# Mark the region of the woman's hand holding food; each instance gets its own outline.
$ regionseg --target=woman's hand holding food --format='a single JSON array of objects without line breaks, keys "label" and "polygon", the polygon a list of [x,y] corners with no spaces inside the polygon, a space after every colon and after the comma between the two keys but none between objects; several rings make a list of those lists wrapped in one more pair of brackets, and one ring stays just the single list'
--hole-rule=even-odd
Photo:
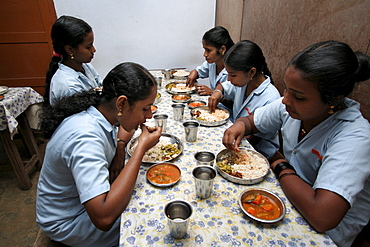
[{"label": "woman's hand holding food", "polygon": [[192,70],[188,76],[186,82],[186,86],[189,87],[193,87],[195,83],[197,78],[198,78],[198,74],[197,70]]},{"label": "woman's hand holding food", "polygon": [[208,98],[208,106],[210,110],[211,113],[215,112],[215,110],[218,104],[222,98],[222,96],[221,92],[217,91],[213,91],[212,95]]},{"label": "woman's hand holding food", "polygon": [[236,121],[232,126],[225,130],[224,135],[222,141],[223,145],[229,150],[231,151],[235,151],[239,152],[240,151],[239,146],[245,134],[245,124],[241,121]]},{"label": "woman's hand holding food", "polygon": [[149,149],[154,146],[159,142],[159,138],[161,137],[162,129],[161,127],[156,127],[158,126],[152,127],[147,127],[146,125],[142,124],[140,127],[142,131],[141,136],[140,134],[138,142],[138,146],[137,148],[141,147],[145,150],[144,151],[150,150]]}]

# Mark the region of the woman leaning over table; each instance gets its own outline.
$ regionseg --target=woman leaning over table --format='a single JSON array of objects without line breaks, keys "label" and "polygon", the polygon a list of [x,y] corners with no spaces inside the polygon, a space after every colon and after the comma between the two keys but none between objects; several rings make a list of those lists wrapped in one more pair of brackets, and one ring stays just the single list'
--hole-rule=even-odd
[{"label": "woman leaning over table", "polygon": [[[36,208],[37,222],[45,234],[54,240],[72,246],[117,246],[119,241],[119,234],[120,216],[129,203],[144,153],[158,142],[161,134],[161,128],[149,131],[144,124],[146,120],[152,117],[151,107],[157,94],[157,87],[155,79],[146,69],[136,63],[122,63],[110,71],[104,80],[102,92],[92,90],[75,94],[57,101],[54,107],[45,108],[42,129],[52,136],[47,145],[45,157],[38,184]],[[115,125],[121,125],[128,133],[140,126],[142,130],[137,147],[125,166],[125,147],[128,141],[127,137],[116,133]]]},{"label": "woman leaning over table", "polygon": [[283,142],[283,154],[276,153],[276,159],[270,166],[278,178],[286,196],[312,226],[319,232],[326,232],[338,246],[350,246],[361,229],[370,221],[370,163],[369,159],[370,147],[370,126],[367,120],[360,113],[358,103],[346,97],[351,93],[356,83],[370,79],[370,57],[358,52],[354,53],[348,45],[337,41],[327,41],[310,46],[295,56],[288,66],[284,78],[285,86],[284,97],[264,107],[257,109],[254,115],[240,118],[224,133],[223,142],[228,149],[238,151],[238,145],[243,136],[259,132],[265,132],[281,130]]},{"label": "woman leaning over table", "polygon": [[[217,86],[218,90],[215,90],[208,100],[208,104],[211,111],[214,111],[219,102],[226,96],[234,100],[231,119],[234,123],[238,118],[253,114],[257,108],[267,105],[280,97],[280,94],[273,84],[271,73],[268,68],[265,58],[261,49],[256,43],[248,40],[243,40],[234,45],[225,55],[223,59],[228,75],[228,79],[236,88],[232,90],[225,89],[222,84]],[[263,134],[259,133],[254,136],[251,135],[247,137],[248,141],[253,145],[256,150],[260,152],[269,159],[275,154],[278,149],[278,138],[277,131]]]},{"label": "woman leaning over table", "polygon": [[102,83],[100,77],[95,69],[90,63],[94,56],[96,50],[93,44],[94,40],[94,35],[91,27],[84,20],[69,16],[62,16],[52,25],[51,35],[54,51],[52,61],[50,62],[49,69],[46,76],[46,89],[44,97],[46,103],[54,104],[57,99],[79,92],[102,86]]},{"label": "woman leaning over table", "polygon": [[188,86],[193,86],[198,78],[209,78],[210,84],[210,88],[204,85],[197,85],[197,90],[200,95],[211,95],[217,84],[223,83],[225,88],[234,87],[227,80],[227,73],[222,59],[224,55],[234,44],[226,28],[220,26],[216,26],[205,33],[202,38],[202,43],[204,50],[203,56],[205,57],[206,61],[195,69],[191,71],[187,79],[186,84]]}]

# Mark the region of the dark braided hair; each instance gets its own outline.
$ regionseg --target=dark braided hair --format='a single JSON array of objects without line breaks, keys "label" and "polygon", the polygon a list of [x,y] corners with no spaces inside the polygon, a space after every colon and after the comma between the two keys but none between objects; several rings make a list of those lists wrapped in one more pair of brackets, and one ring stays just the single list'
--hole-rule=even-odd
[{"label": "dark braided hair", "polygon": [[114,110],[115,106],[115,100],[118,96],[125,95],[127,98],[130,106],[134,105],[137,101],[144,100],[150,95],[153,86],[157,85],[155,78],[151,75],[149,71],[142,66],[138,64],[130,62],[126,62],[118,65],[109,72],[103,81],[103,89],[92,89],[88,91],[77,93],[57,100],[54,106],[44,105],[43,111],[40,115],[40,128],[43,132],[46,139],[50,138],[56,129],[65,118],[72,115],[88,109],[91,105],[96,107],[101,104],[105,104]]},{"label": "dark braided hair", "polygon": [[232,40],[228,31],[228,30],[221,26],[217,26],[207,31],[203,36],[202,40],[208,45],[215,47],[216,47],[218,51],[224,44],[226,48],[226,51],[230,49],[234,44],[233,40]]},{"label": "dark braided hair", "polygon": [[66,53],[64,46],[69,45],[74,48],[77,48],[79,44],[83,43],[84,39],[88,33],[92,32],[92,28],[84,21],[80,19],[74,17],[68,16],[62,16],[53,24],[51,32],[51,37],[54,51],[63,57],[57,56],[53,56],[48,69],[46,76],[44,102],[49,105],[49,98],[50,86],[51,80],[58,68],[58,63],[63,59],[61,58],[68,56],[67,51]]},{"label": "dark braided hair", "polygon": [[308,81],[316,83],[322,99],[324,103],[327,103],[337,105],[342,102],[337,102],[337,96],[347,96],[353,91],[354,87],[357,82],[364,81],[370,78],[370,57],[360,52],[355,52],[345,43],[337,41],[325,41],[310,46],[296,55],[288,65],[289,66],[293,66],[301,72],[301,76]]},{"label": "dark braided hair", "polygon": [[265,58],[261,49],[257,44],[251,41],[247,40],[242,40],[234,45],[225,55],[223,59],[224,63],[229,67],[236,71],[240,71],[249,72],[251,68],[255,67],[257,72],[263,72],[263,74],[269,76],[272,84],[273,84],[273,81],[271,73],[267,65]]}]

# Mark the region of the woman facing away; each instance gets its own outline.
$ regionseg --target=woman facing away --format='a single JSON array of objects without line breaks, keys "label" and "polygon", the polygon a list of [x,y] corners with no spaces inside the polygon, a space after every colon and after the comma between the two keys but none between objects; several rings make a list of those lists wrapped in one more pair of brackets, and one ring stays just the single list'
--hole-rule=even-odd
[{"label": "woman facing away", "polygon": [[187,79],[186,84],[188,86],[193,86],[198,78],[209,78],[210,84],[210,88],[204,85],[197,85],[197,90],[200,95],[211,95],[218,84],[224,84],[224,88],[234,87],[227,80],[227,73],[222,59],[224,55],[234,44],[226,28],[220,26],[216,26],[205,33],[202,38],[202,43],[204,50],[203,56],[205,57],[206,61],[195,69],[191,71]]},{"label": "woman facing away", "polygon": [[[113,68],[104,79],[102,91],[85,91],[57,101],[53,107],[49,106],[45,107],[41,124],[42,130],[52,136],[46,147],[45,157],[38,182],[36,208],[37,222],[44,233],[54,240],[72,246],[117,246],[119,241],[119,234],[120,216],[127,206],[131,197],[144,153],[158,142],[161,135],[161,128],[149,131],[144,124],[146,120],[152,117],[151,107],[157,94],[157,84],[152,75],[143,67],[134,63],[122,63]],[[115,125],[119,125],[129,134],[140,126],[142,132],[139,138],[138,145],[128,161],[125,165],[125,147],[129,140],[122,134],[116,132]]]},{"label": "woman facing away", "polygon": [[[256,43],[248,40],[243,40],[234,45],[225,55],[223,59],[228,75],[228,80],[235,87],[231,88],[223,88],[223,85],[217,85],[217,88],[208,99],[208,104],[212,113],[220,101],[225,97],[233,99],[232,115],[231,119],[233,123],[239,118],[253,114],[257,108],[267,105],[280,97],[280,93],[273,84],[271,73],[268,68],[265,58],[261,49]],[[256,134],[256,136],[248,136],[247,139],[256,149],[269,159],[275,154],[278,149],[278,140],[277,131],[264,134]]]},{"label": "woman facing away", "polygon": [[94,40],[94,35],[91,27],[84,20],[69,16],[62,16],[52,25],[51,35],[54,51],[52,61],[50,62],[49,69],[46,76],[46,89],[44,97],[46,104],[54,105],[55,101],[63,97],[71,95],[78,92],[91,90],[90,89],[102,86],[102,83],[100,77],[95,69],[90,63],[94,56],[96,50],[93,44]]},{"label": "woman facing away", "polygon": [[284,77],[285,88],[284,97],[264,107],[257,109],[253,115],[240,118],[224,133],[223,143],[230,150],[239,151],[238,146],[243,136],[259,132],[263,133],[281,130],[283,142],[283,154],[277,153],[271,167],[279,180],[285,195],[311,225],[315,229],[319,232],[326,232],[338,246],[350,246],[357,235],[370,220],[370,163],[369,159],[370,147],[370,125],[360,112],[358,103],[346,97],[352,92],[356,83],[370,79],[370,58],[362,53],[353,51],[347,44],[336,41],[327,41],[312,45],[296,55],[288,65]]}]

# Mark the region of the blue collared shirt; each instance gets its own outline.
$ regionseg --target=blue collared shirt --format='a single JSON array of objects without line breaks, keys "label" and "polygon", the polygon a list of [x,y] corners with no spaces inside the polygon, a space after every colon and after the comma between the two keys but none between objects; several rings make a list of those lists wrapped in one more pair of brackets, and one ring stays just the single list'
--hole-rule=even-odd
[{"label": "blue collared shirt", "polygon": [[68,96],[72,95],[78,92],[87,91],[94,88],[102,86],[102,81],[98,73],[90,63],[86,63],[82,64],[83,69],[85,70],[85,74],[78,72],[71,68],[59,62],[59,67],[53,76],[51,81],[49,99],[50,97],[50,104],[53,105],[57,99]]},{"label": "blue collared shirt", "polygon": [[312,129],[302,140],[298,142],[298,134],[300,130],[301,121],[290,117],[286,110],[281,98],[266,106],[256,110],[254,116],[255,125],[259,131],[263,132],[281,129],[284,148],[284,156],[301,177],[305,181],[315,189],[323,189],[331,191],[343,197],[351,207],[337,227],[326,232],[338,246],[350,246],[358,233],[370,221],[370,162],[369,158],[370,148],[370,126],[368,121],[363,118],[359,110],[359,104],[345,97],[346,108],[335,113]]},{"label": "blue collared shirt", "polygon": [[[45,156],[39,179],[37,193],[36,209],[37,221],[43,231],[54,240],[63,241],[72,235],[79,236],[95,236],[97,246],[103,246],[100,241],[110,234],[99,230],[95,227],[88,216],[83,204],[87,201],[110,190],[109,175],[109,168],[116,151],[116,138],[117,134],[114,127],[106,119],[95,107],[92,106],[87,110],[71,116],[67,118],[62,122],[53,135],[47,145]],[[112,234],[116,237],[115,242],[118,242],[118,235],[119,229],[111,229],[116,235]],[[81,240],[82,238],[76,242],[78,243],[88,243]],[[65,243],[74,246],[76,243],[71,242]],[[119,221],[115,226],[119,228]]]}]

